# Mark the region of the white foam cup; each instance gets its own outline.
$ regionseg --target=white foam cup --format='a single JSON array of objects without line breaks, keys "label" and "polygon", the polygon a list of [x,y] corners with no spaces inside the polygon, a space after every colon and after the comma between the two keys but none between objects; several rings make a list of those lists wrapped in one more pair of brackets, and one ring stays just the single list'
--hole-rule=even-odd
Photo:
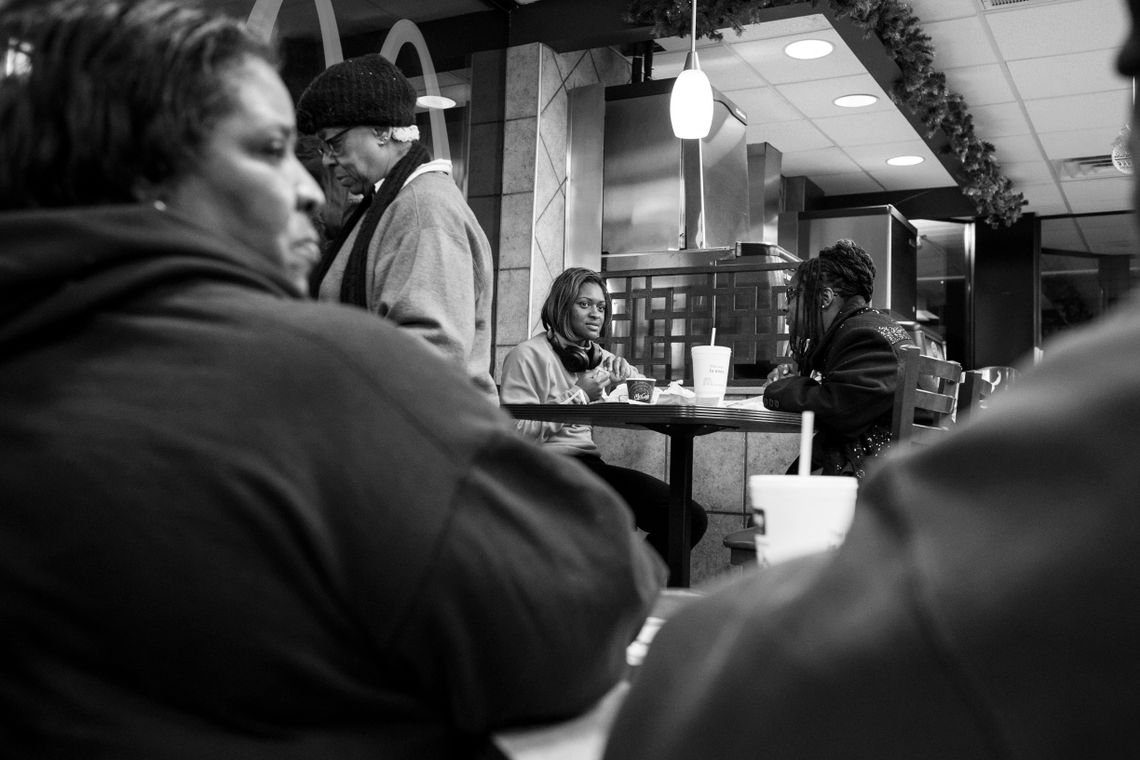
[{"label": "white foam cup", "polygon": [[731,349],[725,346],[707,345],[695,345],[691,350],[695,399],[695,404],[703,406],[719,406],[725,394],[731,359]]},{"label": "white foam cup", "polygon": [[749,495],[756,531],[757,560],[762,568],[802,556],[837,548],[843,541],[853,519],[858,481],[850,476],[756,475],[749,478]]}]

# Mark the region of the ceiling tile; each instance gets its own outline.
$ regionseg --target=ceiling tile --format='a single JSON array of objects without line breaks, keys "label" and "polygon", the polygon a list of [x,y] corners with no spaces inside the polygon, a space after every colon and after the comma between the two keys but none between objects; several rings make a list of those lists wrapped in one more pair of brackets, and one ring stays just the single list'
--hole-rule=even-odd
[{"label": "ceiling tile", "polygon": [[949,89],[963,96],[968,107],[973,108],[977,106],[1016,101],[1016,95],[1000,64],[995,63],[981,66],[970,66],[951,69],[944,71]]},{"label": "ceiling tile", "polygon": [[[844,151],[864,170],[888,187],[895,189],[911,189],[919,187],[951,187],[957,184],[923,141],[913,140],[865,146],[844,147]],[[922,156],[925,160],[920,164],[904,167],[891,166],[886,163],[887,159],[900,155],[913,155]]]},{"label": "ceiling tile", "polygon": [[664,79],[675,78],[683,70],[687,53],[687,48],[685,51],[675,52],[657,53],[653,57],[652,79]]},{"label": "ceiling tile", "polygon": [[[768,84],[757,71],[741,59],[727,46],[718,45],[698,50],[698,61],[701,69],[708,76],[712,86],[723,92],[733,90],[748,88],[764,87]],[[653,79],[660,80],[674,78],[680,74],[683,69],[688,55],[687,51],[656,54],[653,60]]]},{"label": "ceiling tile", "polygon": [[[897,107],[869,73],[856,76],[820,80],[809,83],[793,83],[780,85],[775,89],[807,117],[822,117],[858,113],[869,113],[885,111],[896,111]],[[839,96],[857,93],[874,95],[880,100],[869,106],[856,109],[842,108],[832,102]]]},{"label": "ceiling tile", "polygon": [[1118,128],[1129,119],[1129,91],[1116,91],[1024,101],[1032,126],[1039,132],[1051,132],[1114,125]]},{"label": "ceiling tile", "polygon": [[981,20],[975,17],[971,17],[923,24],[923,30],[930,36],[934,50],[933,68],[940,71],[952,68],[990,63],[996,63],[998,59]]},{"label": "ceiling tile", "polygon": [[742,109],[747,116],[750,125],[771,122],[785,122],[801,120],[804,116],[773,88],[767,87],[759,89],[723,91],[725,95]]},{"label": "ceiling tile", "polygon": [[[918,139],[912,134],[909,139],[869,145],[844,145],[842,149],[865,169],[877,169],[883,167],[887,159],[899,155],[918,155],[923,157],[926,164],[933,164],[942,167],[924,141]],[[892,167],[890,168],[911,169],[917,167]]]},{"label": "ceiling tile", "polygon": [[916,17],[924,22],[972,16],[976,15],[978,8],[975,0],[911,0],[908,4]]},{"label": "ceiling tile", "polygon": [[1027,135],[1031,133],[1031,128],[1020,107],[1017,103],[1005,103],[974,107],[970,110],[977,135],[982,139],[991,141],[994,137],[1018,135]]},{"label": "ceiling tile", "polygon": [[995,147],[994,157],[1001,165],[1011,162],[1043,161],[1047,160],[1036,140],[1031,135],[999,136],[988,141]]},{"label": "ceiling tile", "polygon": [[1039,214],[1057,214],[1068,213],[1069,209],[1062,194],[1055,183],[1015,187],[1016,191],[1022,193],[1028,204],[1022,210]]},{"label": "ceiling tile", "polygon": [[1085,213],[1109,209],[1122,210],[1130,208],[1132,200],[1132,179],[1124,174],[1117,177],[1112,177],[1062,182],[1062,190],[1074,213]]},{"label": "ceiling tile", "polygon": [[1107,155],[1111,153],[1111,146],[1119,132],[1119,126],[1058,132],[1040,133],[1038,137],[1048,159],[1054,161],[1080,157]]},{"label": "ceiling tile", "polygon": [[1001,162],[1002,173],[1006,176],[1017,186],[1039,184],[1054,181],[1055,176],[1050,164],[1042,160],[1023,162],[1006,161]]},{"label": "ceiling tile", "polygon": [[[800,120],[787,122],[750,124],[747,129],[747,143],[769,143],[786,155],[802,151],[813,151],[835,147],[834,143],[809,121]],[[835,171],[843,171],[837,167]]]},{"label": "ceiling tile", "polygon": [[1122,39],[1122,30],[1129,28],[1125,3],[1118,0],[1081,0],[1059,3],[1035,5],[1029,3],[1015,6],[1011,9],[984,14],[987,22],[1004,60],[1011,61],[1026,58],[1038,58],[1097,49],[1119,44]]},{"label": "ceiling tile", "polygon": [[875,145],[886,143],[898,143],[916,140],[916,133],[910,123],[897,111],[881,111],[872,113],[847,115],[834,117],[818,118],[813,120],[816,126],[838,144],[846,146]]},{"label": "ceiling tile", "polygon": [[868,173],[885,187],[889,187],[893,190],[914,190],[943,187],[953,187],[956,183],[943,171],[927,169],[929,162],[918,167],[894,167],[886,166]]},{"label": "ceiling tile", "polygon": [[[809,35],[797,35],[757,41],[735,43],[730,46],[745,62],[753,67],[769,82],[775,84],[857,75],[866,72],[863,66],[833,29]],[[836,47],[831,54],[822,58],[804,61],[790,58],[783,51],[787,44],[808,37],[830,41]]]},{"label": "ceiling tile", "polygon": [[827,175],[812,179],[826,195],[844,195],[881,192],[885,189],[883,185],[865,173],[858,173]]},{"label": "ceiling tile", "polygon": [[831,24],[823,14],[808,14],[808,15],[756,24],[746,25],[739,36],[731,29],[720,30],[725,42],[732,43],[750,41],[797,35],[809,35],[816,32],[833,30]]},{"label": "ceiling tile", "polygon": [[1026,59],[1009,62],[1008,68],[1019,95],[1026,100],[1049,97],[1081,94],[1104,91],[1130,91],[1129,82],[1115,70],[1115,48],[1059,56],[1043,59]]},{"label": "ceiling tile", "polygon": [[[807,151],[784,151],[782,158],[782,171],[787,176],[811,175],[815,179],[817,175],[823,176],[828,175],[862,173],[860,167],[839,149],[833,147]],[[780,148],[777,144],[773,142],[774,147]]]},{"label": "ceiling tile", "polygon": [[717,45],[698,50],[698,58],[700,66],[710,78],[730,76],[746,71],[752,77],[753,83],[749,86],[763,86],[767,83],[749,66],[741,61],[740,57],[735,54],[732,47],[727,45]]}]

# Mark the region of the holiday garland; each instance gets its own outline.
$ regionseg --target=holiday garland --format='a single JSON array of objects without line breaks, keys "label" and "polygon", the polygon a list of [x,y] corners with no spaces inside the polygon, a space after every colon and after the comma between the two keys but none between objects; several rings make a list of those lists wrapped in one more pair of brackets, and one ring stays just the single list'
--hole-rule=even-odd
[{"label": "holiday garland", "polygon": [[[847,18],[868,34],[878,37],[902,73],[891,95],[895,102],[910,109],[926,127],[928,138],[941,130],[947,136],[949,149],[961,164],[965,179],[963,193],[973,201],[978,213],[992,226],[1011,225],[1020,219],[1024,196],[1012,191],[1012,182],[1002,174],[993,156],[995,146],[977,137],[963,97],[947,88],[945,75],[933,69],[934,51],[930,39],[908,7],[895,0],[826,0],[837,18]],[[697,35],[719,40],[724,36],[717,30],[730,28],[740,34],[745,25],[761,21],[761,11],[768,8],[801,4],[806,0],[702,0],[697,10]],[[690,32],[692,7],[690,0],[630,0],[626,20],[636,24],[652,24],[655,36],[687,36]],[[825,0],[809,0],[815,5]]]}]

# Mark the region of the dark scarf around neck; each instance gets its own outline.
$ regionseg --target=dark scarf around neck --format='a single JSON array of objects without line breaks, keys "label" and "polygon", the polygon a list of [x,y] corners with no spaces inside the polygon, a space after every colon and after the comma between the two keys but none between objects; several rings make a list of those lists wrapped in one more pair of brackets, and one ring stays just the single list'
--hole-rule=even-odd
[{"label": "dark scarf around neck", "polygon": [[384,179],[379,191],[373,195],[367,195],[344,228],[338,240],[326,250],[311,279],[313,296],[318,294],[320,285],[348,235],[362,214],[360,229],[354,241],[342,278],[339,298],[340,302],[367,308],[368,279],[367,262],[369,245],[381,218],[409,177],[418,167],[431,160],[430,152],[420,141],[414,141],[407,152],[395,165]]}]

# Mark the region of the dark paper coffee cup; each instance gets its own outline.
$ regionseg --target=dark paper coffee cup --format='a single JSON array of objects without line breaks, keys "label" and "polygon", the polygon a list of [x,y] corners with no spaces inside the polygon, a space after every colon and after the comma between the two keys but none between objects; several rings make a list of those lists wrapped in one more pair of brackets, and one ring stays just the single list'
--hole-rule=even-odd
[{"label": "dark paper coffee cup", "polygon": [[626,380],[628,395],[629,400],[650,403],[653,401],[653,393],[655,385],[655,381],[651,378],[631,378]]}]

